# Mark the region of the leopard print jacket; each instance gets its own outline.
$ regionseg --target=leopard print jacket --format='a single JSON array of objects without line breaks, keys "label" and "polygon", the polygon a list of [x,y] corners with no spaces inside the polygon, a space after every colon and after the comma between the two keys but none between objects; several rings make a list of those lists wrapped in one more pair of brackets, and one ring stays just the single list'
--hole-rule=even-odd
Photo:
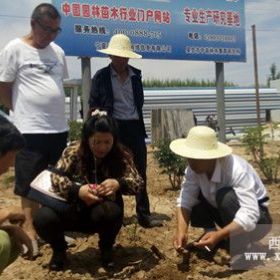
[{"label": "leopard print jacket", "polygon": [[[71,188],[81,186],[87,183],[85,178],[81,171],[81,159],[78,152],[80,142],[76,141],[70,144],[64,151],[60,159],[57,163],[55,168],[60,172],[58,173],[52,173],[51,178],[53,191],[59,195],[67,199]],[[142,178],[139,174],[135,166],[131,164],[125,159],[126,166],[126,170],[121,178],[113,178],[118,180],[120,184],[120,192],[125,195],[133,195],[140,191],[144,183]],[[103,170],[99,170],[99,173],[102,173],[102,178],[107,178],[108,170],[105,170],[103,166]]]}]

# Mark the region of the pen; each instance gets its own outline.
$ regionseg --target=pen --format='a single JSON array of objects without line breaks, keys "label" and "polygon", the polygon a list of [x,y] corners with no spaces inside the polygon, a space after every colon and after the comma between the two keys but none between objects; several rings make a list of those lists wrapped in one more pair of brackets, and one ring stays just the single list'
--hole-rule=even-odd
[{"label": "pen", "polygon": [[90,183],[85,175],[84,178],[86,182],[87,183],[90,190],[93,191],[94,194],[96,194],[96,189],[97,185],[95,184],[90,184]]},{"label": "pen", "polygon": [[94,157],[94,168],[96,169],[93,170],[94,176],[94,180],[95,182],[93,183],[98,184],[97,175],[97,160],[95,156]]},{"label": "pen", "polygon": [[84,178],[87,184],[90,185],[90,184],[86,176],[84,176]]},{"label": "pen", "polygon": [[85,175],[84,178],[86,182],[87,183],[89,188],[91,188],[90,183]]},{"label": "pen", "polygon": [[203,247],[209,252],[211,252],[211,249],[206,245]]},{"label": "pen", "polygon": [[[211,252],[211,249],[206,245],[203,246],[204,248],[205,249],[209,252]],[[199,241],[200,243],[200,240]]]},{"label": "pen", "polygon": [[[181,253],[185,253],[189,251],[190,249],[191,251],[194,245],[192,244],[194,243],[190,243],[186,245],[185,248],[183,247],[178,248],[180,249]],[[206,251],[211,252],[211,249],[206,245],[204,246],[203,246],[205,250],[208,250]]]}]

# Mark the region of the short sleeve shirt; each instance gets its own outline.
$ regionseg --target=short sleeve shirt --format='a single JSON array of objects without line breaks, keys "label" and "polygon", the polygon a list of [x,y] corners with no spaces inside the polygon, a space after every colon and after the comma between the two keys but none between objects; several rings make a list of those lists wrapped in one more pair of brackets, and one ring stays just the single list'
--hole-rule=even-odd
[{"label": "short sleeve shirt", "polygon": [[0,82],[13,82],[12,96],[13,118],[15,124],[22,133],[56,133],[68,131],[65,115],[65,98],[63,86],[63,79],[68,76],[64,52],[59,46],[52,42],[45,49],[37,49],[27,44],[18,38],[9,43],[0,53]]}]

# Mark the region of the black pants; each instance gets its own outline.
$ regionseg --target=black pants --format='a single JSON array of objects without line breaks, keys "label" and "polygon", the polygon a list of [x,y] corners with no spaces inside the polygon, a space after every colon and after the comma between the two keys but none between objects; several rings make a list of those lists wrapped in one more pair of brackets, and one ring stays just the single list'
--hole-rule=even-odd
[{"label": "black pants", "polygon": [[102,203],[88,207],[85,206],[78,209],[76,207],[68,210],[59,212],[47,207],[41,207],[36,213],[33,222],[35,228],[40,237],[50,244],[53,250],[60,251],[66,250],[67,246],[64,236],[64,231],[71,231],[87,233],[99,233],[99,247],[101,250],[106,249],[110,249],[114,245],[115,239],[122,225],[123,219],[123,204],[108,200]]},{"label": "black pants", "polygon": [[26,141],[26,146],[20,151],[18,153],[16,157],[15,168],[15,174],[16,180],[14,193],[20,196],[27,197],[30,190],[30,183],[40,172],[48,167],[48,165],[55,165],[62,153],[67,143],[67,139],[68,133],[64,131],[63,133],[43,134],[23,134]]},{"label": "black pants", "polygon": [[134,158],[134,162],[139,173],[144,181],[144,187],[141,192],[136,194],[136,212],[139,219],[144,219],[148,216],[150,216],[150,211],[149,200],[147,192],[146,176],[147,158],[147,150],[146,146],[145,139],[140,122],[136,120],[128,121],[117,120],[118,127],[119,137],[121,143],[126,146],[132,151]]},{"label": "black pants", "polygon": [[[201,193],[199,197],[200,203],[193,207],[191,214],[191,225],[195,227],[214,228],[216,223],[219,227],[224,227],[232,222],[234,218],[236,213],[240,207],[237,196],[232,187],[225,187],[219,190],[218,190],[216,195],[217,209],[208,203]],[[231,237],[232,244],[238,244],[238,246],[231,246],[231,253],[234,254],[242,250],[251,242],[259,240],[265,236],[271,228],[269,227],[257,228],[251,232],[247,232]],[[266,225],[271,225],[272,221],[268,209],[260,204],[259,207],[260,212],[260,216],[258,224]]]}]

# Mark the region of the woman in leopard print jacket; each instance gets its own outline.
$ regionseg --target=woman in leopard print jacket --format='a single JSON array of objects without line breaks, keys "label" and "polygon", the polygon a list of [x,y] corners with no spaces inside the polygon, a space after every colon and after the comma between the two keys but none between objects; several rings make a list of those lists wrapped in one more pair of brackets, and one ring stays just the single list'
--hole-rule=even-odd
[{"label": "woman in leopard print jacket", "polygon": [[122,194],[129,194],[134,195],[139,189],[143,185],[143,181],[134,165],[131,153],[123,146],[118,142],[115,125],[113,121],[104,111],[94,110],[83,126],[81,140],[70,144],[64,151],[61,158],[56,165],[57,174],[52,174],[52,180],[53,190],[67,200],[71,206],[68,211],[59,212],[49,207],[41,207],[37,212],[34,218],[34,225],[39,235],[50,244],[53,250],[53,254],[49,266],[53,270],[59,270],[63,269],[66,258],[67,243],[65,242],[64,235],[64,231],[73,231],[93,233],[99,233],[99,246],[101,253],[101,258],[103,266],[113,266],[112,253],[112,249],[117,235],[122,225],[123,219],[123,203]]}]

